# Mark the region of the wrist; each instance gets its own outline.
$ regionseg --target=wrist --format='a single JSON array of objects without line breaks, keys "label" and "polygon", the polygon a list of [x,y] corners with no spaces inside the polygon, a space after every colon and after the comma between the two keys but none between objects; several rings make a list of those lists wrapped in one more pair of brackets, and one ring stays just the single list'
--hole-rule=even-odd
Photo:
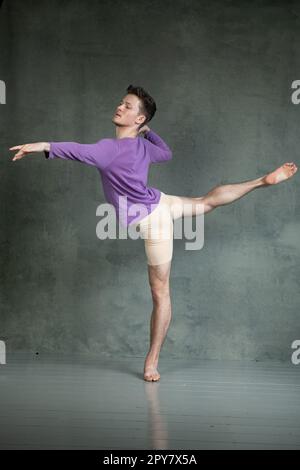
[{"label": "wrist", "polygon": [[50,150],[50,143],[48,142],[44,142],[44,151],[45,151],[49,152]]}]

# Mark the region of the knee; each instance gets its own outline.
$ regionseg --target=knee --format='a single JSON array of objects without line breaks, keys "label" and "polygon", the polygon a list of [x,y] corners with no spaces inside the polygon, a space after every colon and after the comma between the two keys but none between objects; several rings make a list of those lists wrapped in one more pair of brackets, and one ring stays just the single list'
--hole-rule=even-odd
[{"label": "knee", "polygon": [[164,282],[166,283],[158,283],[152,284],[150,285],[151,289],[152,298],[155,303],[160,303],[170,299],[170,295],[169,282]]},{"label": "knee", "polygon": [[217,208],[218,206],[214,204],[212,200],[208,197],[205,196],[201,198],[201,202],[203,205],[204,210],[204,214],[208,213]]}]

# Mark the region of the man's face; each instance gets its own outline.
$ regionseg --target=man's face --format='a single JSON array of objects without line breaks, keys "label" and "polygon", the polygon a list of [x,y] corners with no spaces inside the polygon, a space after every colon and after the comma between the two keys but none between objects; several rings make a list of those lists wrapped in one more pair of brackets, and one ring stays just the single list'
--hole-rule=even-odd
[{"label": "man's face", "polygon": [[124,127],[138,127],[145,119],[145,115],[141,114],[140,113],[139,105],[140,101],[136,95],[131,94],[127,94],[119,103],[116,109],[112,120],[116,125]]}]

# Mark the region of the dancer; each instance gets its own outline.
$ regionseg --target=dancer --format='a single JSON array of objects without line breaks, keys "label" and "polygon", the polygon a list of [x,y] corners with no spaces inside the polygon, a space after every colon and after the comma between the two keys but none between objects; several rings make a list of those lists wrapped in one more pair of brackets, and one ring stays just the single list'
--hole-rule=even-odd
[{"label": "dancer", "polygon": [[[18,151],[11,160],[16,161],[33,152],[43,152],[48,160],[59,158],[73,160],[96,167],[100,174],[106,200],[114,206],[117,215],[125,226],[134,225],[139,228],[144,243],[148,267],[148,277],[153,303],[153,308],[150,323],[150,346],[144,364],[144,381],[157,381],[161,378],[158,369],[159,355],[171,321],[171,304],[169,280],[173,250],[173,223],[176,218],[208,213],[220,206],[232,203],[255,189],[274,185],[289,179],[295,174],[298,168],[293,162],[285,163],[274,171],[255,179],[243,182],[216,186],[203,196],[185,197],[166,194],[156,188],[147,186],[149,164],[166,162],[172,158],[172,151],[159,135],[146,125],[153,117],[157,108],[154,100],[143,87],[129,85],[126,94],[119,103],[112,118],[116,131],[116,138],[104,138],[92,144],[83,144],[75,142],[41,142],[18,145],[9,149]],[[139,204],[144,210],[137,216],[133,216],[128,209],[134,204]],[[120,202],[120,198],[125,196],[127,201],[126,208]]]}]

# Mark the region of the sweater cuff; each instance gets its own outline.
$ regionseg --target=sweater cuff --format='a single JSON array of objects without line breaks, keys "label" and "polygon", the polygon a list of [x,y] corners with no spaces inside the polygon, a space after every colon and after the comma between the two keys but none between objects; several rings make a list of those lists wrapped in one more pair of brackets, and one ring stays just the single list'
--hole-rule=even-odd
[{"label": "sweater cuff", "polygon": [[53,151],[53,147],[51,142],[49,142],[50,146],[50,147],[49,151],[45,150],[44,153],[46,159],[53,159],[54,157]]}]

